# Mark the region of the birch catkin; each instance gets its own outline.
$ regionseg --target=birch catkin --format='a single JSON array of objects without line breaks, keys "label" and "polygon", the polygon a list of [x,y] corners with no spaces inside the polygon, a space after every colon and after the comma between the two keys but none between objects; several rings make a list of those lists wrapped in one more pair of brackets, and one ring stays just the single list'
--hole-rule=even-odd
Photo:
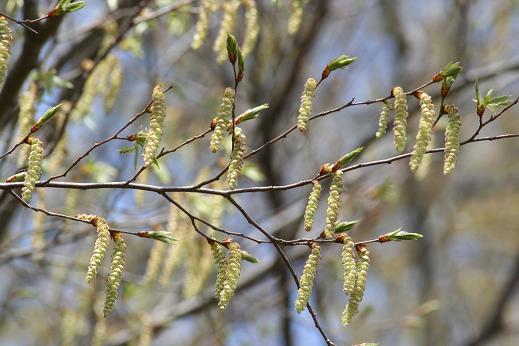
[{"label": "birch catkin", "polygon": [[218,111],[216,118],[216,125],[212,134],[210,144],[210,149],[213,153],[217,152],[220,148],[221,142],[223,139],[224,133],[227,129],[229,121],[232,115],[232,110],[234,105],[235,91],[231,88],[226,88],[220,105]]},{"label": "birch catkin", "polygon": [[9,27],[8,22],[6,18],[0,15],[0,88],[2,87],[4,79],[6,74],[7,68],[7,63],[11,53],[11,47],[13,39],[11,30]]},{"label": "birch catkin", "polygon": [[223,17],[217,37],[214,43],[213,49],[217,54],[217,63],[223,63],[227,58],[227,52],[226,45],[227,35],[233,32],[236,20],[236,15],[240,5],[240,0],[226,0],[223,5],[223,10],[224,12]]},{"label": "birch catkin", "polygon": [[109,243],[110,236],[109,227],[105,219],[94,215],[81,214],[76,216],[76,218],[89,222],[96,226],[97,234],[97,238],[95,242],[94,247],[89,263],[87,271],[86,278],[87,283],[90,283],[97,275],[98,270],[104,257],[108,247]]},{"label": "birch catkin", "polygon": [[388,120],[390,112],[392,109],[392,105],[384,100],[382,110],[380,114],[378,128],[376,134],[376,138],[380,138],[386,133],[388,125]]},{"label": "birch catkin", "polygon": [[341,261],[343,266],[344,276],[343,290],[346,295],[350,296],[353,292],[355,286],[357,274],[356,271],[356,266],[354,254],[355,249],[353,241],[349,235],[344,234],[343,246],[341,256]]},{"label": "birch catkin", "polygon": [[227,183],[230,189],[232,190],[236,188],[238,183],[238,178],[241,172],[243,165],[243,158],[245,154],[245,144],[246,136],[239,127],[235,128],[234,142],[234,146],[233,150],[231,154],[231,159],[228,170],[227,175]]},{"label": "birch catkin", "polygon": [[36,182],[40,179],[42,166],[43,148],[43,142],[35,137],[31,137],[26,141],[30,146],[30,151],[29,155],[27,173],[24,180],[24,185],[22,189],[22,199],[27,203],[31,200],[32,194],[34,190]]},{"label": "birch catkin", "polygon": [[310,193],[304,215],[304,226],[306,231],[311,231],[313,224],[316,211],[317,210],[322,188],[318,180],[313,181],[313,185],[311,193]]},{"label": "birch catkin", "polygon": [[211,245],[211,249],[213,257],[217,267],[217,273],[215,287],[215,296],[219,301],[221,293],[222,292],[225,279],[227,271],[227,265],[225,252],[223,248],[224,247],[214,241]]},{"label": "birch catkin", "polygon": [[304,90],[300,98],[300,106],[298,114],[297,124],[299,131],[304,132],[306,131],[308,126],[309,118],[312,112],[312,107],[313,99],[315,95],[315,91],[317,84],[315,78],[308,78],[305,84]]},{"label": "birch catkin", "polygon": [[161,264],[164,257],[165,252],[166,248],[166,244],[162,242],[158,241],[154,243],[150,252],[147,264],[146,271],[144,279],[144,282],[149,283],[155,281],[158,275]]},{"label": "birch catkin", "polygon": [[227,267],[225,273],[225,280],[220,294],[218,307],[221,309],[225,309],[228,305],[230,300],[233,296],[235,292],[238,282],[240,274],[241,269],[241,265],[242,253],[240,247],[238,243],[229,243],[229,256],[227,262]]},{"label": "birch catkin", "polygon": [[212,4],[212,0],[202,0],[201,3],[199,15],[195,27],[195,34],[191,46],[193,50],[199,49],[205,41],[209,27],[209,19],[211,12]]},{"label": "birch catkin", "polygon": [[424,92],[420,92],[419,97],[420,100],[421,116],[419,123],[419,130],[416,137],[416,142],[413,149],[410,160],[410,168],[412,172],[416,172],[421,163],[427,148],[431,140],[431,135],[435,112],[433,103],[431,97]]},{"label": "birch catkin", "polygon": [[295,303],[295,308],[298,313],[302,312],[309,300],[312,290],[318,263],[320,259],[320,246],[314,243],[312,246],[311,252],[305,264],[302,275],[300,279],[300,286],[298,290],[298,294]]},{"label": "birch catkin", "polygon": [[[32,80],[27,90],[20,95],[19,102],[18,127],[18,136],[19,140],[23,140],[29,132],[34,121],[34,115],[36,111],[37,87],[36,83]],[[21,146],[18,158],[18,165],[22,166],[26,160],[29,150],[27,146]]]},{"label": "birch catkin", "polygon": [[395,98],[394,106],[395,110],[394,125],[393,124],[394,139],[396,150],[400,152],[404,151],[405,149],[407,139],[406,135],[407,125],[408,109],[406,97],[402,88],[398,86],[392,89],[392,93]]},{"label": "birch catkin", "polygon": [[159,83],[154,89],[152,95],[152,103],[150,109],[151,113],[150,124],[143,153],[144,165],[146,167],[150,166],[154,162],[156,154],[164,129],[165,107],[165,96],[162,91],[162,87]]},{"label": "birch catkin", "polygon": [[460,147],[459,136],[460,129],[461,125],[461,119],[458,108],[453,106],[445,106],[448,116],[448,121],[445,136],[444,168],[443,172],[446,176],[452,173],[455,167],[457,159],[458,152]]},{"label": "birch catkin", "polygon": [[291,0],[290,7],[291,12],[288,20],[288,24],[287,28],[290,35],[292,35],[298,32],[300,28],[302,21],[304,13],[304,8],[308,0]]},{"label": "birch catkin", "polygon": [[117,297],[117,291],[121,283],[122,279],[122,273],[125,263],[126,244],[121,234],[116,232],[113,237],[114,239],[114,247],[112,255],[112,261],[109,273],[107,279],[108,288],[107,286],[106,298],[103,310],[103,313],[105,317],[109,315],[112,311]]},{"label": "birch catkin", "polygon": [[329,239],[333,238],[337,218],[340,207],[341,199],[341,195],[343,187],[343,177],[344,173],[339,170],[334,172],[332,176],[332,183],[331,183],[326,214],[326,227],[324,233],[326,238]]},{"label": "birch catkin", "polygon": [[369,256],[369,252],[364,246],[359,248],[359,252],[360,258],[358,263],[357,272],[357,276],[354,289],[350,297],[350,300],[345,309],[342,316],[342,322],[344,326],[349,325],[351,321],[354,316],[358,311],[358,307],[362,300],[364,295],[368,270],[370,261]]},{"label": "birch catkin", "polygon": [[241,50],[244,58],[248,56],[251,53],[255,46],[259,32],[258,15],[257,5],[255,0],[243,0],[245,7],[245,31],[244,35],[243,44]]},{"label": "birch catkin", "polygon": [[106,83],[108,87],[106,93],[104,104],[104,109],[106,113],[110,113],[115,105],[116,101],[121,89],[123,77],[123,73],[121,63],[117,57],[110,55],[110,69],[108,74]]}]

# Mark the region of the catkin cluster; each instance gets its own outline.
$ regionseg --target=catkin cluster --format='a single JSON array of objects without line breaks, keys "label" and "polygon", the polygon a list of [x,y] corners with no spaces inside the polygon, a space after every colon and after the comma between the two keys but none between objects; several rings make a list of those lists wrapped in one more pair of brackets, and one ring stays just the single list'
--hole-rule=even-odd
[{"label": "catkin cluster", "polygon": [[165,97],[160,84],[154,87],[152,95],[152,103],[150,109],[151,113],[150,126],[148,130],[147,137],[143,152],[144,166],[148,167],[154,162],[156,154],[164,129],[165,107]]},{"label": "catkin cluster", "polygon": [[211,12],[212,4],[212,0],[202,0],[201,3],[199,15],[195,27],[195,32],[191,46],[195,50],[200,48],[204,42],[206,38],[209,26],[209,21]]},{"label": "catkin cluster", "polygon": [[6,18],[0,15],[0,87],[2,86],[5,76],[7,68],[7,63],[10,56],[11,50],[11,46],[13,39],[11,30],[9,27],[8,22]]},{"label": "catkin cluster", "polygon": [[123,76],[123,72],[122,67],[119,60],[114,55],[110,55],[107,57],[109,69],[107,76],[107,80],[106,85],[108,86],[104,103],[104,109],[106,113],[110,113],[114,106],[122,85]]},{"label": "catkin cluster", "polygon": [[304,266],[303,272],[300,281],[300,286],[298,290],[298,294],[295,303],[295,308],[298,313],[302,312],[309,300],[313,287],[313,283],[320,258],[320,247],[316,243],[312,244],[311,252]]},{"label": "catkin cluster", "polygon": [[217,54],[217,59],[218,63],[223,63],[227,59],[227,55],[226,42],[228,33],[232,33],[235,25],[237,12],[240,6],[240,0],[228,0],[223,3],[223,18],[219,30],[218,34],[214,43],[213,49]]},{"label": "catkin cluster", "polygon": [[95,278],[108,247],[110,238],[109,226],[104,218],[93,215],[81,214],[76,216],[76,218],[86,221],[90,222],[96,226],[97,234],[97,238],[95,242],[94,247],[89,263],[87,271],[86,278],[87,283],[92,282]]},{"label": "catkin cluster", "polygon": [[305,210],[304,217],[304,226],[306,231],[310,231],[312,228],[316,211],[317,210],[322,188],[318,180],[314,180],[312,190],[309,196],[307,205]]},{"label": "catkin cluster", "polygon": [[461,124],[461,119],[458,108],[453,106],[445,106],[448,116],[448,121],[445,136],[444,168],[443,173],[447,175],[451,174],[455,167],[457,159],[457,155],[459,150],[460,144],[459,139],[459,135]]},{"label": "catkin cluster", "polygon": [[35,137],[31,137],[26,141],[30,146],[30,151],[29,155],[27,173],[24,180],[24,185],[22,189],[22,199],[28,203],[31,199],[36,183],[39,179],[41,175],[42,166],[43,148],[43,142]]},{"label": "catkin cluster", "polygon": [[304,90],[300,98],[300,107],[298,112],[298,116],[297,123],[298,128],[301,132],[305,132],[307,130],[310,114],[311,116],[313,99],[315,95],[315,91],[317,83],[314,78],[308,78],[305,84]]},{"label": "catkin cluster", "polygon": [[[22,140],[29,132],[34,121],[34,115],[36,111],[37,87],[36,82],[31,82],[27,90],[20,95],[19,102],[20,108],[18,116],[18,126],[19,124],[18,134],[19,140]],[[18,165],[22,166],[26,159],[29,151],[27,146],[22,146],[18,158]]]},{"label": "catkin cluster", "polygon": [[431,135],[434,119],[435,112],[433,103],[431,97],[424,92],[419,93],[421,116],[419,123],[419,129],[416,138],[416,142],[413,149],[410,160],[410,168],[412,172],[416,172],[421,163],[427,148],[431,140]]},{"label": "catkin cluster", "polygon": [[291,12],[288,21],[287,29],[289,34],[292,35],[298,32],[301,25],[304,13],[304,8],[308,0],[291,0],[290,7]]},{"label": "catkin cluster", "polygon": [[388,120],[390,113],[392,109],[392,105],[384,100],[382,110],[380,114],[378,128],[376,134],[376,138],[380,138],[386,133],[388,125]]},{"label": "catkin cluster", "polygon": [[227,129],[229,121],[231,117],[234,104],[235,92],[232,88],[226,88],[220,105],[218,111],[216,118],[216,124],[215,128],[211,137],[210,145],[210,149],[213,153],[217,152],[220,148],[221,141],[223,140],[224,134]]},{"label": "catkin cluster", "polygon": [[245,144],[246,136],[238,126],[235,129],[234,143],[234,147],[231,155],[231,159],[228,170],[227,175],[227,184],[231,190],[237,188],[238,178],[241,172],[243,165],[243,158],[245,154]]},{"label": "catkin cluster", "polygon": [[120,233],[115,233],[113,237],[114,241],[114,248],[112,254],[112,260],[111,264],[110,271],[107,277],[107,287],[106,298],[103,310],[103,313],[105,317],[109,315],[112,311],[117,297],[117,291],[121,283],[122,279],[122,273],[125,263],[126,244],[123,237]]},{"label": "catkin cluster", "polygon": [[244,58],[250,54],[254,48],[256,43],[259,32],[258,14],[257,5],[255,0],[243,0],[245,7],[245,30],[242,48],[241,50]]},{"label": "catkin cluster", "polygon": [[223,287],[226,275],[227,266],[226,259],[226,254],[222,246],[214,241],[211,245],[211,249],[213,257],[217,267],[217,273],[215,287],[215,295],[217,299],[220,299],[221,294]]},{"label": "catkin cluster", "polygon": [[367,274],[368,269],[370,260],[369,257],[369,251],[365,247],[361,247],[359,250],[360,257],[356,273],[356,280],[355,285],[353,291],[350,296],[350,300],[346,306],[343,312],[342,317],[342,322],[344,326],[348,326],[353,317],[358,311],[358,307],[363,298],[366,284]]},{"label": "catkin cluster", "polygon": [[225,271],[225,279],[224,279],[219,297],[219,301],[218,305],[220,309],[225,309],[233,296],[235,292],[238,282],[240,274],[241,269],[241,265],[242,253],[239,244],[234,242],[229,244],[229,254],[226,265]]},{"label": "catkin cluster", "polygon": [[354,290],[355,284],[356,282],[357,272],[354,254],[355,248],[354,243],[350,236],[346,234],[344,234],[343,246],[341,256],[341,260],[343,267],[344,275],[344,279],[343,288],[344,292],[347,296],[351,296]]},{"label": "catkin cluster", "polygon": [[396,150],[402,153],[405,149],[407,139],[406,134],[407,125],[408,109],[406,95],[401,87],[397,86],[398,87],[393,88],[392,93],[395,98],[394,105],[395,111],[393,131],[394,131],[394,139]]},{"label": "catkin cluster", "polygon": [[326,227],[324,233],[326,238],[329,239],[333,238],[338,214],[340,207],[341,199],[341,195],[343,187],[343,177],[344,173],[338,169],[333,175],[329,193],[327,210],[326,213]]}]

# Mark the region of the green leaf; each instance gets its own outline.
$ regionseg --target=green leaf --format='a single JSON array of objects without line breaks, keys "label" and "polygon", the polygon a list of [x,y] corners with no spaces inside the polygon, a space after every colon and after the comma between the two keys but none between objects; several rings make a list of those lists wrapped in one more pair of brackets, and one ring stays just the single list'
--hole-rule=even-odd
[{"label": "green leaf", "polygon": [[413,240],[415,240],[422,239],[423,235],[416,233],[410,233],[403,231],[402,232],[400,228],[390,233],[388,233],[378,238],[383,238],[388,240],[389,241]]},{"label": "green leaf", "polygon": [[456,79],[458,75],[463,69],[463,68],[460,62],[449,62],[440,73],[440,74],[444,80],[448,77],[453,77],[451,78]]},{"label": "green leaf", "polygon": [[337,165],[339,168],[344,166],[348,164],[354,160],[363,150],[365,148],[361,147],[359,147],[355,149],[342,157],[337,161]]},{"label": "green leaf", "polygon": [[63,104],[59,104],[47,110],[36,122],[32,127],[30,132],[33,133],[37,131],[61,109],[62,105]]},{"label": "green leaf", "polygon": [[171,232],[163,231],[150,231],[146,232],[141,233],[145,233],[144,237],[164,242],[165,243],[170,244],[177,240],[172,236]]},{"label": "green leaf", "polygon": [[241,251],[242,260],[244,260],[248,262],[256,264],[259,263],[259,259],[254,256],[253,256],[246,251],[241,250],[243,251]]},{"label": "green leaf", "polygon": [[263,111],[269,108],[269,105],[266,103],[259,106],[249,109],[238,116],[237,116],[235,120],[236,124],[237,125],[246,121],[254,119]]},{"label": "green leaf", "polygon": [[357,58],[358,57],[351,57],[347,55],[342,55],[338,57],[333,59],[328,63],[326,67],[330,72],[339,69],[343,69],[354,62]]},{"label": "green leaf", "polygon": [[334,232],[337,233],[347,232],[348,231],[352,229],[359,221],[360,220],[355,220],[353,221],[346,221],[340,222],[336,224]]}]

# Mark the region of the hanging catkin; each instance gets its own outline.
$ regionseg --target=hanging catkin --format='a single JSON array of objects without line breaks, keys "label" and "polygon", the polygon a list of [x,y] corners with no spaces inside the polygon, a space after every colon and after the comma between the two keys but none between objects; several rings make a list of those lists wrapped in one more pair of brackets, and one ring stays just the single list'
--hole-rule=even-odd
[{"label": "hanging catkin", "polygon": [[386,133],[388,125],[388,120],[391,109],[392,111],[392,106],[389,102],[385,101],[384,100],[382,110],[380,114],[378,128],[376,134],[376,138],[380,138]]},{"label": "hanging catkin", "polygon": [[211,135],[210,148],[211,152],[216,153],[220,148],[221,142],[223,138],[224,134],[227,129],[229,121],[232,116],[232,112],[234,104],[235,92],[233,89],[228,87],[226,88],[220,105],[218,111],[216,118],[216,124],[212,136]]},{"label": "hanging catkin", "polygon": [[238,178],[241,172],[243,165],[243,158],[245,154],[245,146],[246,136],[239,127],[235,127],[234,143],[234,147],[231,155],[231,159],[228,170],[227,175],[227,183],[230,189],[232,190],[236,188],[238,183]]},{"label": "hanging catkin", "polygon": [[358,311],[358,307],[361,302],[363,298],[366,284],[367,274],[368,269],[370,260],[369,257],[369,251],[363,246],[358,248],[359,255],[360,257],[357,268],[357,274],[355,286],[351,295],[350,300],[342,314],[342,324],[345,326],[349,325],[353,317]]},{"label": "hanging catkin", "polygon": [[401,152],[405,150],[406,143],[407,139],[406,134],[407,125],[408,109],[406,97],[402,88],[398,86],[393,88],[392,93],[395,98],[394,104],[395,112],[394,123],[393,127],[395,147],[398,152]]},{"label": "hanging catkin", "polygon": [[43,143],[38,138],[34,137],[30,137],[27,142],[30,146],[30,151],[29,155],[27,173],[24,180],[24,185],[22,189],[22,199],[28,203],[31,199],[36,183],[39,179],[41,175],[42,164],[43,150]]},{"label": "hanging catkin", "polygon": [[112,260],[111,264],[110,271],[107,277],[107,287],[106,298],[103,310],[103,313],[105,317],[109,315],[112,311],[117,297],[117,291],[121,283],[122,279],[122,273],[125,263],[126,244],[121,234],[116,232],[113,237],[114,241],[114,248],[112,254]]},{"label": "hanging catkin", "polygon": [[217,273],[215,287],[215,296],[219,301],[227,273],[227,266],[226,255],[223,246],[215,242],[211,243],[211,244],[211,249],[214,261],[216,265],[217,269]]},{"label": "hanging catkin", "polygon": [[357,274],[356,271],[356,266],[354,254],[355,249],[353,241],[349,235],[344,234],[343,246],[341,256],[341,261],[343,266],[344,276],[343,290],[346,295],[350,296],[353,292],[355,286]]},{"label": "hanging catkin", "polygon": [[104,107],[105,113],[110,113],[115,105],[116,101],[121,89],[123,77],[123,73],[121,64],[118,58],[110,54],[111,60],[109,64],[110,68],[108,72],[106,79],[107,79],[106,83],[107,87],[106,94],[104,102]]},{"label": "hanging catkin", "polygon": [[237,12],[240,6],[240,0],[226,0],[223,4],[223,18],[221,22],[219,31],[216,39],[213,46],[213,50],[217,53],[217,62],[222,63],[226,60],[228,56],[226,47],[227,35],[233,32],[235,27],[236,17]]},{"label": "hanging catkin", "polygon": [[235,292],[238,282],[240,274],[241,269],[241,265],[242,253],[239,244],[233,242],[229,244],[229,255],[227,260],[227,264],[225,272],[225,277],[219,298],[219,302],[218,305],[220,309],[225,309],[228,305]]},{"label": "hanging catkin", "polygon": [[155,241],[150,251],[149,256],[147,263],[146,272],[144,278],[144,283],[150,283],[156,280],[165,253],[166,247],[166,243],[158,241]]},{"label": "hanging catkin", "polygon": [[329,239],[333,238],[338,214],[340,207],[341,199],[341,195],[343,187],[343,177],[344,173],[339,170],[332,174],[332,183],[331,183],[326,214],[326,227],[324,233],[326,238]]},{"label": "hanging catkin", "polygon": [[7,63],[11,53],[11,46],[13,39],[11,30],[9,26],[6,18],[0,15],[0,88],[2,87],[4,79],[6,74],[7,68]]},{"label": "hanging catkin", "polygon": [[304,217],[304,226],[306,231],[310,231],[312,228],[316,211],[318,207],[320,197],[322,188],[318,180],[314,180],[312,190],[309,196],[307,205],[305,210]]},{"label": "hanging catkin", "polygon": [[259,32],[258,15],[257,5],[255,0],[243,0],[245,7],[245,30],[243,42],[241,49],[244,58],[248,56],[251,53],[255,46]]},{"label": "hanging catkin", "polygon": [[160,285],[166,285],[170,281],[172,273],[178,266],[182,262],[181,251],[181,246],[183,239],[184,234],[187,230],[183,228],[184,224],[180,222],[179,217],[180,210],[175,206],[171,205],[168,218],[167,231],[172,234],[176,234],[178,238],[178,242],[168,247],[168,252],[164,261],[163,269],[159,279]]},{"label": "hanging catkin", "polygon": [[419,123],[419,129],[416,138],[416,142],[413,149],[410,160],[410,168],[412,172],[416,172],[421,163],[427,148],[431,140],[431,135],[435,112],[433,103],[431,97],[424,92],[420,92],[419,94],[421,113],[421,117]]},{"label": "hanging catkin", "polygon": [[305,84],[304,90],[300,98],[300,106],[298,114],[297,124],[299,131],[304,132],[307,130],[308,126],[309,118],[312,112],[312,105],[315,94],[316,85],[317,85],[315,78],[308,78]]},{"label": "hanging catkin", "polygon": [[[22,93],[19,99],[19,108],[20,108],[18,116],[18,139],[20,140],[24,139],[29,132],[34,121],[34,115],[36,111],[35,107],[36,103],[37,95],[37,86],[35,82],[31,81],[27,90]],[[21,146],[18,158],[18,165],[21,166],[25,163],[29,150],[29,146]]]},{"label": "hanging catkin", "polygon": [[298,32],[300,28],[302,21],[304,13],[304,8],[309,0],[291,0],[290,5],[290,15],[288,21],[288,34],[292,35]]},{"label": "hanging catkin", "polygon": [[448,116],[448,121],[445,133],[445,141],[444,164],[444,169],[443,171],[446,176],[452,173],[455,167],[457,159],[458,152],[460,147],[459,136],[460,129],[461,125],[461,119],[458,108],[453,106],[445,106]]},{"label": "hanging catkin", "polygon": [[147,167],[153,163],[163,134],[164,129],[165,107],[165,96],[160,84],[154,87],[152,95],[152,103],[150,109],[151,114],[150,121],[150,126],[147,134],[147,138],[143,152],[144,166]]},{"label": "hanging catkin", "polygon": [[202,0],[201,3],[198,19],[195,26],[195,32],[191,46],[195,50],[201,47],[205,41],[209,27],[209,20],[211,12],[211,6],[212,8],[211,0]]},{"label": "hanging catkin", "polygon": [[98,270],[104,257],[108,247],[110,238],[109,226],[104,218],[93,215],[81,214],[76,216],[76,218],[89,222],[96,226],[97,234],[97,238],[95,242],[94,247],[89,263],[87,271],[86,278],[87,283],[90,283],[97,275]]},{"label": "hanging catkin", "polygon": [[309,300],[313,287],[313,283],[320,258],[320,246],[314,243],[311,246],[311,252],[304,266],[303,272],[300,281],[300,286],[298,290],[298,294],[295,303],[295,308],[298,313],[302,312]]}]

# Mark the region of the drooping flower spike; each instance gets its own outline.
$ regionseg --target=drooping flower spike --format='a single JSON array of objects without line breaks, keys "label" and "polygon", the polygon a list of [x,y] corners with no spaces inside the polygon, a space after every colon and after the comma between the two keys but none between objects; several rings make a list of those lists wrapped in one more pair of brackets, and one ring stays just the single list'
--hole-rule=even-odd
[{"label": "drooping flower spike", "polygon": [[150,166],[154,161],[163,133],[164,129],[165,107],[165,96],[160,84],[154,88],[152,95],[152,103],[150,109],[151,113],[150,124],[143,153],[144,165],[146,167]]},{"label": "drooping flower spike", "polygon": [[297,125],[300,132],[306,132],[308,126],[309,118],[312,112],[312,107],[313,99],[315,95],[315,91],[317,84],[316,80],[313,78],[308,78],[305,84],[304,90],[300,98],[300,106],[298,114]]},{"label": "drooping flower spike", "polygon": [[106,298],[104,306],[103,313],[105,317],[109,315],[112,311],[116,301],[117,297],[117,291],[121,283],[122,279],[122,273],[125,263],[126,244],[121,234],[116,232],[113,237],[114,239],[114,247],[112,255],[112,260],[111,264],[110,271],[107,277],[107,287]]},{"label": "drooping flower spike", "polygon": [[445,133],[445,143],[444,164],[444,168],[443,172],[446,176],[452,173],[455,167],[460,146],[459,135],[461,124],[461,119],[458,108],[449,105],[444,107],[448,115],[448,120],[447,127]]},{"label": "drooping flower spike", "polygon": [[22,189],[22,199],[28,203],[31,199],[33,191],[34,191],[36,182],[40,179],[42,169],[43,147],[43,142],[35,137],[29,137],[26,142],[30,145],[30,149],[28,163],[27,173],[24,180],[24,185]]},{"label": "drooping flower spike", "polygon": [[303,311],[310,298],[317,268],[320,258],[320,248],[318,244],[312,242],[311,247],[311,252],[304,266],[303,272],[300,281],[300,285],[295,303],[295,308],[298,313]]},{"label": "drooping flower spike", "polygon": [[416,172],[421,163],[427,148],[431,140],[431,135],[435,114],[434,105],[430,96],[421,91],[417,93],[420,101],[421,115],[419,123],[419,129],[416,138],[416,142],[413,149],[410,160],[410,168],[412,172]]},{"label": "drooping flower spike", "polygon": [[405,150],[407,138],[406,134],[407,126],[408,109],[406,97],[405,93],[401,87],[397,86],[392,89],[392,94],[395,98],[394,105],[395,112],[394,123],[393,127],[395,147],[398,152],[402,152]]},{"label": "drooping flower spike", "polygon": [[317,210],[322,188],[318,180],[313,181],[313,185],[311,193],[310,193],[304,215],[304,226],[306,231],[310,231],[312,228],[316,211]]}]

